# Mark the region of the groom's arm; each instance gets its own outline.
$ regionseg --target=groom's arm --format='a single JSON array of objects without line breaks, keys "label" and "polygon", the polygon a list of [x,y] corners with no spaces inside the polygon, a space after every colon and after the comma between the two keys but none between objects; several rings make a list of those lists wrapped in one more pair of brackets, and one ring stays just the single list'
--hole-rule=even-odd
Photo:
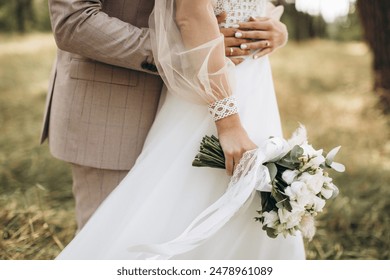
[{"label": "groom's arm", "polygon": [[102,5],[103,1],[97,0],[79,1],[81,0],[49,0],[49,5],[52,27],[57,45],[60,49],[87,57],[104,63],[137,70],[152,73],[142,68],[143,62],[153,62],[148,28],[139,28],[130,24],[108,15],[102,11]]}]

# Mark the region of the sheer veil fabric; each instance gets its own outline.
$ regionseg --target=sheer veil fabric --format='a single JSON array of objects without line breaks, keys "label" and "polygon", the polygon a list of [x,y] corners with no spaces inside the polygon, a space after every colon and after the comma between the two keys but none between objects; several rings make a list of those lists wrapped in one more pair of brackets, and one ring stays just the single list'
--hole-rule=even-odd
[{"label": "sheer veil fabric", "polygon": [[[209,71],[214,56],[222,55],[223,41],[221,37],[189,50],[184,48],[179,31],[174,21],[174,0],[158,0],[150,22],[153,49],[157,66],[167,87],[159,112],[135,166],[107,199],[103,203],[85,226],[56,259],[305,259],[303,242],[301,235],[270,239],[254,219],[260,206],[260,197],[255,194],[255,189],[267,189],[267,172],[261,167],[261,163],[274,157],[284,146],[283,140],[276,137],[274,141],[266,140],[271,136],[282,136],[280,121],[268,57],[255,60],[248,55],[243,63],[235,67],[227,59],[225,66],[213,72]],[[233,177],[229,178],[223,170],[191,167],[191,163],[198,150],[200,141],[204,135],[216,134],[215,124],[208,114],[206,104],[221,97],[216,95],[215,89],[222,90],[226,96],[233,94],[238,100],[242,122],[250,137],[261,149],[247,153]],[[235,80],[226,87],[225,82]]]},{"label": "sheer veil fabric", "polygon": [[[159,72],[170,92],[179,96],[191,102],[202,104],[208,104],[228,96],[232,94],[231,90],[234,82],[234,76],[232,73],[234,66],[232,62],[225,57],[223,36],[190,49],[186,48],[183,43],[181,33],[175,22],[175,0],[164,0],[155,2],[155,7],[149,21],[154,59]],[[225,61],[225,65],[221,69],[213,70],[213,61],[217,58]],[[212,6],[210,2],[209,9],[210,14],[214,14]]]}]

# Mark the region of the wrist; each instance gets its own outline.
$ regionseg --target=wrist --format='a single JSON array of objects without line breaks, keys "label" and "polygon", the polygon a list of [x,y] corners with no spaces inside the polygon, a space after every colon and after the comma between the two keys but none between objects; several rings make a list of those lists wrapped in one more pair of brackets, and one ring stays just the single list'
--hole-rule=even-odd
[{"label": "wrist", "polygon": [[238,128],[242,128],[241,120],[240,119],[239,114],[234,114],[219,120],[215,122],[218,133],[219,134],[223,133],[225,131],[234,129]]}]

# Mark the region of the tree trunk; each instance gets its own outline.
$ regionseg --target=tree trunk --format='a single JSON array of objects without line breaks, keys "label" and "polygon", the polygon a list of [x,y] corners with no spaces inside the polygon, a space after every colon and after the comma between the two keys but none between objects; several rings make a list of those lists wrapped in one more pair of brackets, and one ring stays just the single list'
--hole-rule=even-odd
[{"label": "tree trunk", "polygon": [[16,16],[17,30],[21,33],[27,32],[26,31],[27,23],[28,21],[32,21],[34,19],[33,4],[32,0],[16,0],[15,3],[15,12]]},{"label": "tree trunk", "polygon": [[357,0],[357,6],[365,34],[365,38],[373,53],[374,57],[373,65],[374,77],[374,89],[379,97],[381,107],[385,114],[390,114],[390,0]]}]

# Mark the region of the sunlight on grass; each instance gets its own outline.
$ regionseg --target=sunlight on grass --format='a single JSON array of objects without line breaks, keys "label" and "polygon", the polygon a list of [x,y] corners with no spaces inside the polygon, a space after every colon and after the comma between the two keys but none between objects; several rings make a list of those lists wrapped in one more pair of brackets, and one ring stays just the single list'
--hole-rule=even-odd
[{"label": "sunlight on grass", "polygon": [[22,99],[26,94],[33,95],[38,95],[47,90],[47,81],[55,54],[54,41],[53,36],[46,34],[31,34],[26,36],[14,35],[0,35],[0,79],[0,90],[3,96],[9,94],[11,103],[17,99]]},{"label": "sunlight on grass", "polygon": [[[325,212],[318,216],[317,233],[312,242],[306,244],[308,259],[389,259],[390,233],[390,205],[389,201],[390,163],[390,147],[388,121],[376,107],[376,99],[371,90],[370,54],[363,43],[344,43],[316,40],[303,43],[290,42],[284,49],[279,50],[271,57],[275,83],[285,135],[289,136],[301,122],[306,126],[310,142],[317,148],[323,148],[327,151],[340,144],[342,148],[336,160],[345,164],[348,170],[343,174],[334,174],[335,182],[340,187],[340,195],[328,204]],[[2,135],[0,139],[0,218],[0,259],[53,259],[74,235],[75,227],[70,171],[66,164],[52,158],[46,145],[40,147],[38,143],[50,69],[55,56],[55,46],[51,34],[34,34],[26,36],[0,36],[0,123]]]},{"label": "sunlight on grass", "polygon": [[0,35],[0,39],[2,43],[0,45],[0,56],[15,55],[20,55],[18,54],[26,55],[30,54],[33,55],[38,52],[45,51],[53,51],[54,40],[53,36],[47,36],[47,34],[43,34],[37,33],[39,34],[31,34],[20,36],[22,35]]}]

